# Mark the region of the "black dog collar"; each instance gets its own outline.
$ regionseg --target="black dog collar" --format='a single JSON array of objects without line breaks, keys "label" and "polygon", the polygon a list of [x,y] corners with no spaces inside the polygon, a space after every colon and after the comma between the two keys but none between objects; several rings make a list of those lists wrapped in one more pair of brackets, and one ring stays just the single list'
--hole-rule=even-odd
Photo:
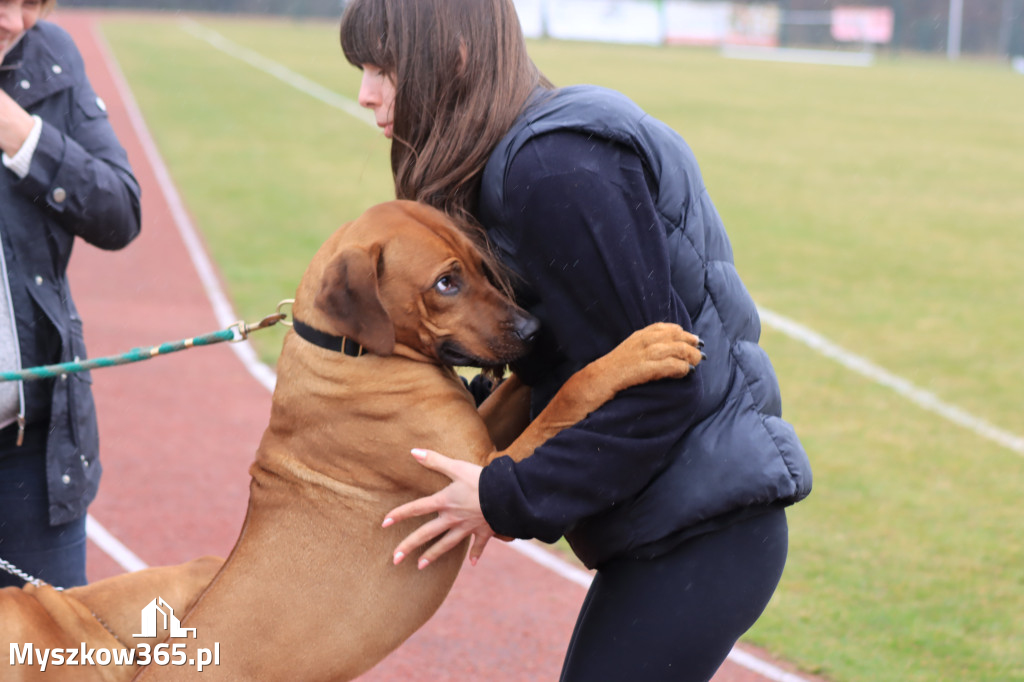
[{"label": "black dog collar", "polygon": [[294,318],[292,327],[300,337],[309,342],[324,349],[340,352],[352,357],[358,357],[367,352],[360,344],[346,337],[330,334],[316,329]]}]

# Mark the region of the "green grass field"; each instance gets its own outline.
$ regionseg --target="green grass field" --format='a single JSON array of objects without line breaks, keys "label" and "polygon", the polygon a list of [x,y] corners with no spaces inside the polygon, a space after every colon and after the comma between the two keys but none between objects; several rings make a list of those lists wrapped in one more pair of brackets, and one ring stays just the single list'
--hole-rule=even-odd
[{"label": "green grass field", "polygon": [[[683,134],[698,154],[709,188],[732,236],[738,267],[757,301],[1001,429],[1024,436],[1024,89],[1024,78],[998,65],[902,58],[862,69],[731,61],[711,51],[544,42],[530,45],[536,62],[557,84],[593,82],[621,90]],[[798,341],[766,327],[762,339],[779,373],[787,417],[800,432],[815,467],[815,492],[791,512],[791,559],[775,600],[747,639],[808,670],[841,681],[1024,681],[1024,456],[964,429],[816,353]],[[391,195],[387,140],[364,122],[311,97],[196,38],[173,14],[161,19],[107,20],[103,27],[178,186],[229,287],[237,311],[256,320],[290,296],[315,248],[338,224]],[[355,98],[359,74],[342,59],[334,24],[199,17],[201,24],[339,94]],[[274,332],[257,338],[262,357],[272,362],[281,337]]]}]

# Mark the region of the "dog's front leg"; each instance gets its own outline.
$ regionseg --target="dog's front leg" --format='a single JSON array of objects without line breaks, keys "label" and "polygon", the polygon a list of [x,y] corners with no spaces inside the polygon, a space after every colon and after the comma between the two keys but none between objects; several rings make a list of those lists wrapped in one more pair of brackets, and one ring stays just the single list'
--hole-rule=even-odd
[{"label": "dog's front leg", "polygon": [[496,449],[503,450],[522,434],[529,424],[530,402],[530,388],[523,383],[516,374],[512,374],[495,389],[479,407],[479,413],[485,424]]},{"label": "dog's front leg", "polygon": [[691,372],[703,359],[700,340],[677,325],[669,323],[655,323],[634,333],[606,355],[590,363],[570,377],[545,408],[507,448],[492,454],[488,461],[505,454],[518,461],[530,456],[536,448],[559,432],[574,425],[626,388],[664,378],[682,378]]}]

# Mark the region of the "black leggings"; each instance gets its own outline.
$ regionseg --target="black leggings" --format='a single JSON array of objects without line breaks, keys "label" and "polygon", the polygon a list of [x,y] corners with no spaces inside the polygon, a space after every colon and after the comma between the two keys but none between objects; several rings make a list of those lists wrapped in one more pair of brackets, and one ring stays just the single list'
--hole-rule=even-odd
[{"label": "black leggings", "polygon": [[785,512],[779,508],[689,540],[666,554],[650,560],[614,559],[599,569],[584,602],[568,651],[561,678],[563,682],[693,682],[710,680],[741,635],[749,629],[765,609],[781,577],[788,550],[788,530]]}]

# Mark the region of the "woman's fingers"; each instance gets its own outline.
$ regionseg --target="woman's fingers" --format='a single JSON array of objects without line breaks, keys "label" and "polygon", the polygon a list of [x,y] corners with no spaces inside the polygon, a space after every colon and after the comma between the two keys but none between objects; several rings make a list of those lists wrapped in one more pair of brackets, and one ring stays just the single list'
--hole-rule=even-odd
[{"label": "woman's fingers", "polygon": [[382,524],[384,529],[401,521],[435,513],[436,517],[425,522],[405,538],[396,548],[393,558],[394,564],[399,564],[410,554],[427,544],[433,542],[423,553],[418,562],[418,567],[422,569],[450,550],[454,548],[471,535],[475,538],[473,563],[478,559],[488,538],[494,534],[483,517],[479,502],[478,489],[481,467],[467,462],[452,459],[430,450],[414,449],[411,454],[425,467],[448,476],[453,481],[447,487],[431,496],[415,500],[397,507],[388,513]]},{"label": "woman's fingers", "polygon": [[[430,496],[412,501],[396,508],[387,514],[381,526],[386,528],[400,521],[419,516],[439,512],[445,508],[447,502],[443,490]],[[452,459],[434,451],[419,449],[412,449],[412,456],[425,467],[446,475],[454,481],[459,479],[461,474],[465,473],[459,465],[468,466],[467,463]]]},{"label": "woman's fingers", "polygon": [[471,557],[473,564],[482,552],[486,539],[480,540],[481,535],[489,535],[471,527],[450,516],[440,516],[425,523],[407,536],[397,547],[393,556],[393,562],[396,566],[419,548],[436,539],[430,547],[424,551],[418,562],[418,568],[422,569],[450,550],[456,547],[472,533],[475,539],[474,543],[475,557]]},{"label": "woman's fingers", "polygon": [[455,548],[469,536],[469,531],[459,528],[452,528],[442,536],[423,553],[417,563],[417,567],[422,570],[424,568],[448,551]]},{"label": "woman's fingers", "polygon": [[468,558],[471,565],[475,566],[481,557],[486,545],[492,536],[488,534],[477,533],[473,535],[473,541]]},{"label": "woman's fingers", "polygon": [[445,501],[442,495],[443,491],[430,496],[411,501],[396,508],[389,512],[383,522],[381,527],[386,528],[398,522],[412,518],[438,512],[445,508]]},{"label": "woman's fingers", "polygon": [[434,451],[420,448],[411,449],[411,454],[419,463],[428,468],[443,474],[454,480],[457,477],[459,460],[452,459]]},{"label": "woman's fingers", "polygon": [[405,557],[420,547],[450,530],[450,524],[443,519],[439,517],[424,524],[408,535],[397,547],[393,556],[393,562],[396,566],[403,561]]}]

